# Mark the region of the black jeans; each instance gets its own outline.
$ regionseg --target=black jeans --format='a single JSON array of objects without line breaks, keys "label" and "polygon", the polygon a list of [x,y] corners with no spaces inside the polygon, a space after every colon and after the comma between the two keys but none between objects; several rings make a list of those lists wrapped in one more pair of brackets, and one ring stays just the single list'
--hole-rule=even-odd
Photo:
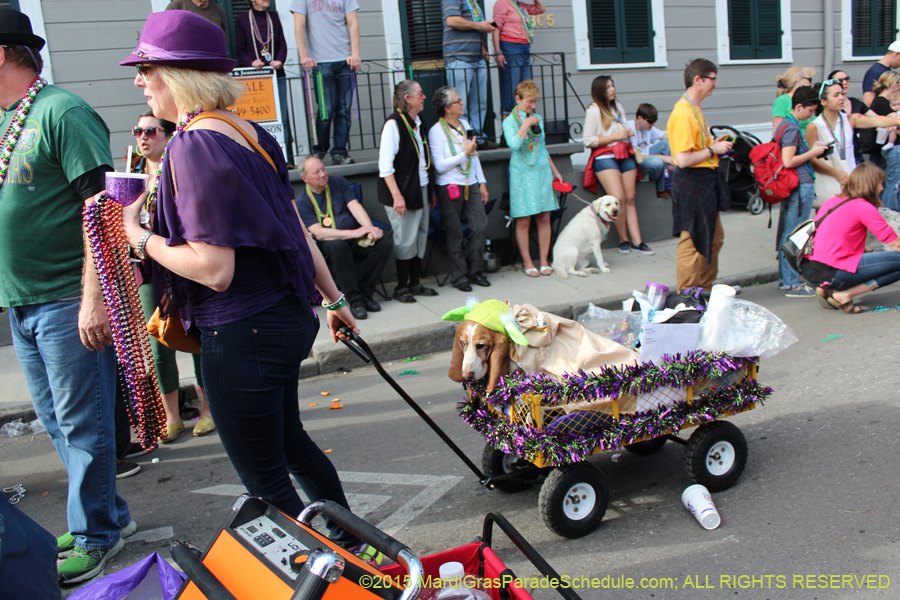
[{"label": "black jeans", "polygon": [[[289,294],[275,305],[247,319],[225,325],[200,327],[202,340],[202,366],[209,405],[222,443],[244,486],[251,495],[261,497],[291,517],[297,517],[305,506],[291,483],[290,474],[294,477],[310,500],[328,499],[349,508],[336,469],[303,428],[299,413],[298,380],[300,362],[309,355],[319,327],[318,319],[306,299]],[[332,540],[346,548],[358,544],[358,540],[335,524],[326,521]]]},{"label": "black jeans", "polygon": [[[437,186],[437,194],[446,237],[445,249],[449,259],[451,283],[455,284],[467,281],[467,276],[482,273],[484,268],[483,256],[486,242],[486,235],[488,220],[477,183],[469,185],[468,200],[465,199],[465,186],[460,186],[460,197],[454,201],[450,199],[446,186]],[[469,241],[463,249],[463,239],[462,220],[465,220],[469,228]]]},{"label": "black jeans", "polygon": [[[351,303],[366,298],[372,298],[384,268],[389,259],[393,244],[392,240],[387,236],[383,236],[373,245],[367,248],[359,247],[357,239],[347,240],[326,240],[317,242],[321,251],[331,263],[331,270],[336,283],[348,302]],[[363,275],[357,279],[356,270],[356,260],[364,260]]]}]

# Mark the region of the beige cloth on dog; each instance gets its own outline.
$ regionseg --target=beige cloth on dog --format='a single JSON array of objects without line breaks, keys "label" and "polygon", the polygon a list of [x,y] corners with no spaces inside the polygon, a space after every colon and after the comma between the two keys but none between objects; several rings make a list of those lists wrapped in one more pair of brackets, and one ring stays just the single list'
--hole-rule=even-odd
[{"label": "beige cloth on dog", "polygon": [[577,322],[548,313],[544,313],[532,305],[513,305],[512,315],[528,341],[529,347],[510,343],[510,356],[527,373],[542,373],[559,380],[564,373],[575,373],[580,369],[593,373],[606,366],[637,365],[639,360],[639,355],[626,347],[589,331]]}]

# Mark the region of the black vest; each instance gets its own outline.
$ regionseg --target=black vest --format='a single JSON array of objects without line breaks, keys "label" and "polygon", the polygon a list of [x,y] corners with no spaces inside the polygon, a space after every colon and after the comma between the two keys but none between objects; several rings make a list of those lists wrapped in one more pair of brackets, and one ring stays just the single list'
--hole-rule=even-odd
[{"label": "black vest", "polygon": [[[423,207],[421,187],[418,174],[419,164],[419,155],[416,148],[417,144],[397,111],[388,116],[388,121],[392,120],[396,122],[399,133],[399,148],[393,163],[395,180],[408,209],[415,210]],[[378,201],[385,206],[393,206],[393,198],[384,178],[379,177],[377,185]],[[420,123],[419,131],[426,154],[426,165],[430,160],[430,151],[427,146],[427,129],[423,119]],[[413,125],[412,121],[407,114],[407,120]]]}]

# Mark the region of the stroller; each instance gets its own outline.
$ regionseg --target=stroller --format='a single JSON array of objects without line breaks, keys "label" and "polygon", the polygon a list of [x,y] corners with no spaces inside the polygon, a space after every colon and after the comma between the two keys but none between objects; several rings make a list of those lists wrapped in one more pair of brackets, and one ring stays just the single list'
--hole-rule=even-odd
[{"label": "stroller", "polygon": [[720,166],[726,175],[726,182],[731,193],[732,207],[745,207],[752,215],[758,215],[764,210],[765,203],[759,193],[755,179],[752,172],[752,163],[749,157],[751,149],[762,142],[751,133],[739,131],[730,126],[720,125],[710,126],[710,131],[714,137],[718,137],[724,133],[731,135],[735,140],[730,154],[720,157]]}]

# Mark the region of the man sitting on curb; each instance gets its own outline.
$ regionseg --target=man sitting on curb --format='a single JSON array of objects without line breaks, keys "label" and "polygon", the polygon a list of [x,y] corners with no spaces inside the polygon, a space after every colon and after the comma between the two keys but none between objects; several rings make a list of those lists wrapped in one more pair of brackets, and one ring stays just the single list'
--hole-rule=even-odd
[{"label": "man sitting on curb", "polygon": [[[306,187],[296,200],[302,221],[316,240],[321,251],[330,262],[334,278],[350,305],[353,316],[358,320],[367,318],[367,312],[379,312],[382,308],[373,297],[376,285],[389,258],[393,245],[390,237],[384,237],[382,229],[374,225],[359,201],[353,197],[347,180],[342,177],[329,178],[323,162],[315,156],[308,156],[300,161],[298,167]],[[357,279],[355,263],[357,259],[366,261],[362,277]]]},{"label": "man sitting on curb", "polygon": [[640,165],[641,171],[650,180],[656,182],[657,198],[670,198],[670,193],[666,188],[666,179],[664,175],[667,167],[674,164],[670,154],[668,138],[668,133],[655,127],[658,117],[658,111],[652,104],[641,103],[635,114],[635,119],[627,123],[627,128],[636,133],[632,139],[632,144],[643,156],[643,160]]}]

